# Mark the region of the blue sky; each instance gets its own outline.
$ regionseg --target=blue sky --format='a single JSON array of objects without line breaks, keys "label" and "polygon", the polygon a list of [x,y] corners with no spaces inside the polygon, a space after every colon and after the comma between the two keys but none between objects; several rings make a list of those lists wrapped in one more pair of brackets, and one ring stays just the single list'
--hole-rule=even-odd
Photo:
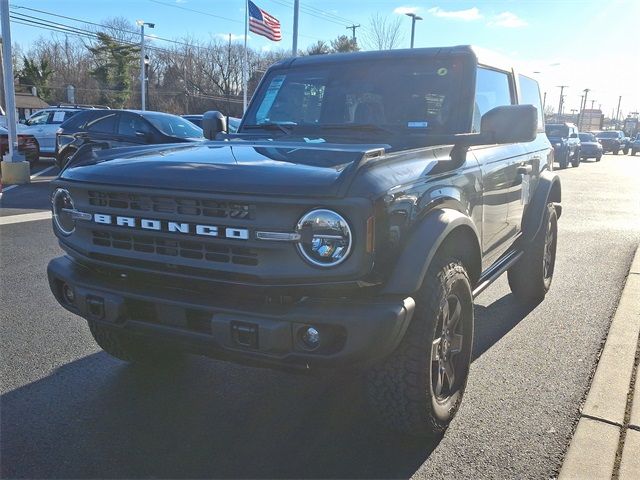
[{"label": "blue sky", "polygon": [[[640,25],[640,0],[502,0],[468,1],[320,0],[301,0],[299,49],[319,40],[330,40],[341,34],[351,34],[345,27],[352,22],[363,25],[357,32],[358,37],[363,37],[372,15],[378,13],[391,18],[401,17],[403,23],[404,45],[409,46],[410,20],[404,12],[415,12],[424,19],[416,24],[416,47],[473,44],[496,51],[512,59],[523,69],[539,80],[543,91],[547,91],[547,104],[558,106],[559,84],[570,85],[565,91],[565,111],[578,107],[583,89],[590,88],[589,99],[594,99],[596,108],[600,103],[607,116],[617,106],[618,96],[623,95],[621,112],[640,111],[640,67],[637,38]],[[222,38],[230,33],[240,41],[244,30],[244,0],[9,0],[13,8],[24,6],[95,22],[114,16],[124,16],[134,21],[138,19],[156,23],[153,33],[163,38]],[[275,43],[254,35],[250,36],[249,45],[257,49],[291,49],[294,0],[253,0],[259,7],[277,17],[282,23],[283,41]],[[25,48],[40,35],[49,35],[48,31],[13,23],[12,28],[13,41]],[[56,18],[23,9],[21,12],[52,20]],[[68,24],[82,25],[72,21],[57,19]]]}]

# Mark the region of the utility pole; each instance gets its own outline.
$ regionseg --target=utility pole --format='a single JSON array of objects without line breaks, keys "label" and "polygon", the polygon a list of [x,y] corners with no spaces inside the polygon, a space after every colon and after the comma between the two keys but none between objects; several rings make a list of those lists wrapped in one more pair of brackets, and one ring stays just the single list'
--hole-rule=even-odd
[{"label": "utility pole", "polygon": [[545,91],[543,95],[542,110],[543,108],[543,117],[544,115],[544,111],[546,106],[546,102],[547,92]]},{"label": "utility pole", "polygon": [[583,109],[584,95],[581,95],[581,99],[580,106],[578,112],[577,122],[578,130],[581,130],[580,122],[582,117]]},{"label": "utility pole", "polygon": [[412,50],[414,47],[415,27],[415,25],[416,21],[423,20],[423,18],[419,16],[414,13],[406,13],[406,15],[412,18],[411,38],[411,42],[410,47]]},{"label": "utility pole", "polygon": [[562,112],[564,97],[563,93],[564,89],[569,87],[566,85],[561,85],[557,87],[560,88],[560,95],[558,111],[558,122],[560,122]]},{"label": "utility pole", "polygon": [[298,40],[298,28],[299,6],[299,0],[294,0],[294,8],[293,31],[293,35],[292,54],[294,57],[297,56],[297,52],[298,50],[297,46]]},{"label": "utility pole", "polygon": [[144,27],[149,25],[149,28],[155,28],[155,23],[144,22],[143,20],[137,20],[136,23],[141,28],[140,51],[140,67],[141,71],[140,75],[141,91],[141,110],[144,111],[146,110],[146,76],[145,72],[146,68],[145,55],[145,44]]},{"label": "utility pole", "polygon": [[619,120],[620,108],[621,104],[621,100],[622,96],[619,96],[619,98],[616,115],[615,120],[616,128],[618,128]]},{"label": "utility pole", "polygon": [[29,183],[30,177],[30,165],[18,151],[18,144],[16,122],[16,111],[13,68],[12,62],[11,43],[11,37],[9,15],[9,5],[8,0],[0,0],[0,21],[2,37],[2,55],[4,83],[4,90],[6,105],[7,126],[8,134],[8,152],[3,158],[1,164],[3,182],[7,184],[18,184]]},{"label": "utility pole", "polygon": [[352,25],[345,28],[348,30],[352,30],[352,40],[355,45],[357,42],[356,35],[355,33],[356,29],[360,27],[359,23],[358,25],[352,24]]},{"label": "utility pole", "polygon": [[592,111],[594,109],[594,105],[596,100],[591,100],[591,107]]},{"label": "utility pole", "polygon": [[584,97],[583,110],[586,109],[588,94],[590,91],[591,90],[587,88],[583,90],[584,93]]}]

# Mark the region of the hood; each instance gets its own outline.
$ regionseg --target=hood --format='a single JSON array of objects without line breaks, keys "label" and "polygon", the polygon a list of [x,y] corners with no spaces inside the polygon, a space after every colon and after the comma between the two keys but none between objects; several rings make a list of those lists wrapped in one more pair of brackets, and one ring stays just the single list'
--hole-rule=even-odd
[{"label": "hood", "polygon": [[96,151],[86,147],[78,151],[69,165],[60,173],[60,178],[65,180],[125,186],[193,191],[271,195],[315,196],[326,197],[343,195],[359,165],[373,156],[378,157],[384,152],[385,145],[361,145],[311,144],[295,142],[247,141],[211,141],[198,143],[125,148]]}]

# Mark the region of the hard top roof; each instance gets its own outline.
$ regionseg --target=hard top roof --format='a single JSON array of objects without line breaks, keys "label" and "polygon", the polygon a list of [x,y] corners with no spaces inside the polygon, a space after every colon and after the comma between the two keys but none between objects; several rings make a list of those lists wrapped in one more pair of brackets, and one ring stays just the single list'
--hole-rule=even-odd
[{"label": "hard top roof", "polygon": [[358,61],[373,61],[393,58],[402,59],[432,57],[442,57],[462,55],[467,55],[476,59],[479,64],[507,71],[512,69],[512,65],[507,59],[492,51],[469,45],[460,45],[458,46],[421,48],[342,53],[319,55],[310,55],[288,58],[276,63],[274,67],[283,67],[326,64],[347,63]]}]

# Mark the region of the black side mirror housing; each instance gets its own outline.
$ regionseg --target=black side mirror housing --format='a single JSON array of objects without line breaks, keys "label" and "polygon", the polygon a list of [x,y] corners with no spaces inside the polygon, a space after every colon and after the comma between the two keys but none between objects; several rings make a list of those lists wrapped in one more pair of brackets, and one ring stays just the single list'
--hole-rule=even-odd
[{"label": "black side mirror housing", "polygon": [[226,118],[220,111],[208,111],[203,114],[202,122],[203,136],[210,140],[214,140],[219,133],[227,133],[227,125]]},{"label": "black side mirror housing", "polygon": [[578,135],[576,133],[572,133],[569,137],[570,138],[578,138]]},{"label": "black side mirror housing", "polygon": [[481,119],[481,136],[491,139],[491,143],[502,144],[525,142],[531,142],[536,138],[538,126],[537,123],[538,120],[537,109],[534,105],[508,105],[496,107],[484,114]]}]

